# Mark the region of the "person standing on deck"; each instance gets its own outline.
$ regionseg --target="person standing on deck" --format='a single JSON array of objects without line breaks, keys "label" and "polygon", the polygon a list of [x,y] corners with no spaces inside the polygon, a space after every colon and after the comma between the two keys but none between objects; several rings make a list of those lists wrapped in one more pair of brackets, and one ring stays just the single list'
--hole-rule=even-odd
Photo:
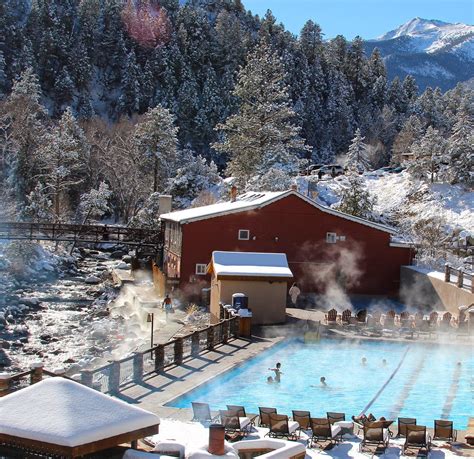
[{"label": "person standing on deck", "polygon": [[162,307],[165,311],[166,315],[166,322],[168,322],[168,315],[170,312],[172,308],[172,301],[168,294],[166,294],[165,298],[163,301]]},{"label": "person standing on deck", "polygon": [[289,290],[289,294],[294,307],[296,307],[298,298],[301,293],[301,291],[298,287],[296,283],[295,282]]}]

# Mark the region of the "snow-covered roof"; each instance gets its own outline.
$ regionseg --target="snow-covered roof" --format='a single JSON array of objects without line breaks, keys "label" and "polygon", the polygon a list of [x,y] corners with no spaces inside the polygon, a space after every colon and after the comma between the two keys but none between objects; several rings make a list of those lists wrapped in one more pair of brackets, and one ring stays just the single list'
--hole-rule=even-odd
[{"label": "snow-covered roof", "polygon": [[349,220],[392,234],[397,233],[394,229],[384,225],[376,223],[335,210],[319,204],[311,199],[296,191],[292,190],[278,192],[248,192],[237,197],[236,201],[229,201],[167,213],[160,216],[161,220],[167,220],[176,222],[183,224],[240,212],[245,211],[255,210],[270,204],[291,195],[296,196],[323,212],[345,219]]},{"label": "snow-covered roof", "polygon": [[59,377],[47,379],[21,390],[15,392],[0,399],[0,433],[9,435],[63,446],[72,447],[86,444],[114,436],[159,424],[159,417],[147,411],[106,395],[75,382]]},{"label": "snow-covered roof", "polygon": [[284,279],[293,278],[293,275],[288,265],[286,254],[282,253],[270,253],[240,252],[213,251],[210,269],[212,269],[217,277],[234,276],[257,277],[275,277]]}]

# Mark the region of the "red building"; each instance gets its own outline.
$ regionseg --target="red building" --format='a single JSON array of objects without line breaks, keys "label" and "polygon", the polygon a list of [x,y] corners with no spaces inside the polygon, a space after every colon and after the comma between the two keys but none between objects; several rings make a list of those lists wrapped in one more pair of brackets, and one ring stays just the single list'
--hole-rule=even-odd
[{"label": "red building", "polygon": [[345,214],[323,206],[295,191],[291,190],[283,192],[247,193],[227,202],[168,213],[161,216],[165,232],[164,252],[160,274],[167,287],[175,286],[185,293],[194,294],[210,284],[210,279],[206,272],[213,250],[285,253],[296,281],[303,292],[323,293],[334,286],[339,286],[349,293],[375,295],[397,295],[400,279],[400,266],[411,264],[412,252],[408,245],[394,240],[394,230],[386,226]]}]

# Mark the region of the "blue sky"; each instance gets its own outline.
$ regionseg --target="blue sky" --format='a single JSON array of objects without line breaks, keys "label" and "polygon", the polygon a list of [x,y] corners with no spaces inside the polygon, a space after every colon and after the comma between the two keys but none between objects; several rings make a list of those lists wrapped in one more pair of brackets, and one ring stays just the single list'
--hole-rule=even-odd
[{"label": "blue sky", "polygon": [[462,22],[470,24],[474,24],[474,0],[243,0],[244,6],[255,14],[264,15],[267,9],[271,10],[279,22],[283,23],[287,29],[296,34],[300,31],[306,20],[311,19],[320,25],[326,38],[332,38],[340,33],[350,39],[357,35],[367,39],[375,38],[415,17],[419,17],[427,19],[437,19],[448,22]]}]

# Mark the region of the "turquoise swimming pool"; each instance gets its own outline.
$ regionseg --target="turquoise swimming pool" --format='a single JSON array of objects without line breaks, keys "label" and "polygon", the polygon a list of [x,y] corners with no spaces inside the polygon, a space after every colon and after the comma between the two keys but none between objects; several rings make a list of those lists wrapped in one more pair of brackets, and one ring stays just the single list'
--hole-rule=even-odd
[{"label": "turquoise swimming pool", "polygon": [[[244,405],[249,412],[258,412],[258,406],[276,407],[279,412],[291,415],[291,410],[309,410],[314,417],[324,416],[327,411],[345,412],[347,416],[365,411],[391,419],[404,416],[417,418],[417,423],[433,427],[433,419],[452,419],[456,428],[462,430],[466,428],[469,416],[473,416],[474,358],[472,350],[467,346],[459,346],[358,340],[324,339],[316,343],[305,343],[301,340],[287,340],[186,394],[170,402],[168,406],[190,408],[192,401],[208,402],[212,409],[225,409],[226,404]],[[267,377],[273,373],[267,369],[274,367],[276,362],[282,362],[281,383],[267,384]],[[320,382],[320,376],[325,376],[327,385],[323,387]],[[362,356],[368,360],[364,366],[361,362]]]}]

